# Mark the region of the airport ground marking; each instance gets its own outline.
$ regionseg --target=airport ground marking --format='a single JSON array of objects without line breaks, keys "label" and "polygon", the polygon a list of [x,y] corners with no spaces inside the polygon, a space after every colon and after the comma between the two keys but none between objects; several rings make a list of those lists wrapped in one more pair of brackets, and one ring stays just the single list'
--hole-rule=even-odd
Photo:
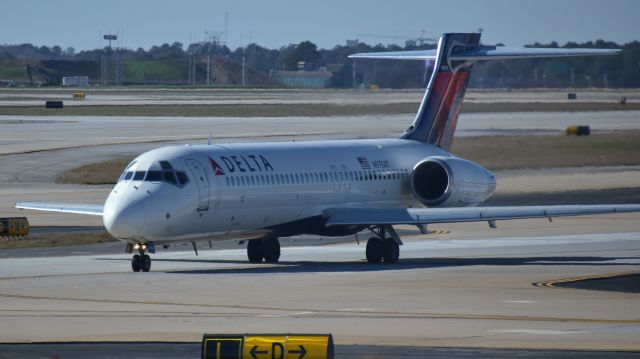
[{"label": "airport ground marking", "polygon": [[[244,305],[230,305],[199,303],[189,303],[154,301],[143,301],[108,299],[76,298],[70,297],[26,295],[7,293],[0,293],[0,297],[18,299],[41,300],[68,301],[117,304],[150,305],[157,305],[191,307],[217,308],[250,310],[263,311],[267,310],[283,312],[289,317],[308,317],[341,319],[345,318],[376,319],[414,319],[418,320],[431,319],[476,320],[515,321],[558,322],[593,323],[618,324],[640,324],[640,319],[611,319],[589,318],[561,317],[527,316],[517,316],[493,314],[480,314],[476,315],[470,314],[440,313],[414,312],[391,312],[385,311],[369,312],[351,312],[327,309],[311,309],[267,307],[263,307]],[[228,313],[230,317],[239,313]],[[312,312],[307,314],[299,314],[299,312]]]},{"label": "airport ground marking", "polygon": [[611,273],[591,275],[572,277],[557,279],[550,280],[532,283],[533,286],[540,287],[558,288],[557,285],[562,284],[590,280],[606,279],[613,278],[631,276],[640,275],[640,272],[620,272],[616,273]]}]

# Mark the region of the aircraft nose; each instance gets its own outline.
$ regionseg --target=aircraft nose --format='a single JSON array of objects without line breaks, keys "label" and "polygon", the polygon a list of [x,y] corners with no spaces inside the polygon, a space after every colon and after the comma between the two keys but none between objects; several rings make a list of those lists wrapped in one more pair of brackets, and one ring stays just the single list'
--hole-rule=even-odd
[{"label": "aircraft nose", "polygon": [[138,205],[135,204],[109,211],[105,211],[103,215],[103,222],[106,229],[110,234],[117,238],[124,239],[131,238],[137,235],[142,229],[145,222],[144,210]]}]

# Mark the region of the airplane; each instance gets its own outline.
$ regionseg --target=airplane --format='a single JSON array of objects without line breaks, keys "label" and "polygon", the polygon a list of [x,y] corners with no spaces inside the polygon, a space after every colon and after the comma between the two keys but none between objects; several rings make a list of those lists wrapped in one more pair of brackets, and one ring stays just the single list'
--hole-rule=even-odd
[{"label": "airplane", "polygon": [[281,254],[279,238],[308,234],[323,236],[346,236],[369,230],[372,235],[366,243],[366,260],[371,263],[395,263],[399,260],[401,240],[393,225],[414,225],[424,234],[428,224],[485,221],[494,229],[497,220],[540,218],[640,211],[640,205],[587,205],[479,207],[496,189],[496,176],[480,165],[449,153],[473,64],[478,61],[547,57],[614,55],[619,50],[607,49],[510,48],[480,45],[480,33],[447,33],[440,38],[436,49],[428,50],[353,54],[351,59],[388,59],[433,61],[434,69],[413,123],[400,138],[349,140],[280,142],[165,146],[143,153],[127,166],[103,205],[27,202],[17,202],[15,208],[101,216],[106,230],[114,237],[126,243],[126,253],[136,252],[131,261],[133,272],[149,272],[152,262],[147,253],[155,253],[155,246],[191,242],[197,255],[196,242],[232,239],[247,242],[247,255],[250,262],[278,263]]}]

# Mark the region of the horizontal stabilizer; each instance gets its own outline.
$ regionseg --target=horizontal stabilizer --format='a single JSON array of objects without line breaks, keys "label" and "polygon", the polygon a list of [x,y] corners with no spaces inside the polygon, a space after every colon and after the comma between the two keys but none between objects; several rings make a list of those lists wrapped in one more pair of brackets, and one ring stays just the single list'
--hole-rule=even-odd
[{"label": "horizontal stabilizer", "polygon": [[[454,61],[471,61],[494,60],[516,59],[523,58],[541,58],[564,57],[583,56],[606,55],[616,55],[621,50],[615,49],[598,49],[576,48],[571,49],[557,48],[514,48],[490,46],[480,46],[474,49],[449,54],[448,59]],[[430,50],[398,51],[387,52],[357,53],[349,56],[349,58],[356,59],[384,59],[407,60],[426,60],[435,59],[437,54],[437,49]]]},{"label": "horizontal stabilizer", "polygon": [[33,202],[17,202],[14,208],[54,212],[67,213],[102,216],[104,205],[88,204],[53,203]]}]

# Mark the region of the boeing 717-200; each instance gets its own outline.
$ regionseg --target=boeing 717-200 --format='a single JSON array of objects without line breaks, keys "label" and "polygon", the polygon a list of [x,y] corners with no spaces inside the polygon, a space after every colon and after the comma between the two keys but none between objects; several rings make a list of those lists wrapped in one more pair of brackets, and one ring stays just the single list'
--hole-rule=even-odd
[{"label": "boeing 717-200", "polygon": [[401,241],[393,225],[416,225],[423,233],[427,224],[476,221],[487,221],[493,228],[497,220],[535,218],[640,211],[640,205],[538,206],[476,207],[492,195],[497,184],[494,175],[480,165],[458,157],[449,152],[473,64],[478,61],[547,57],[614,55],[618,50],[600,49],[546,49],[482,46],[478,33],[448,33],[440,38],[436,49],[428,50],[357,54],[349,56],[354,59],[388,59],[432,61],[434,68],[414,122],[399,139],[380,139],[169,146],[143,153],[127,166],[103,205],[19,202],[16,208],[102,216],[104,226],[110,234],[126,243],[127,252],[137,252],[132,259],[132,271],[150,271],[151,260],[146,252],[155,253],[155,246],[183,242],[195,242],[227,239],[246,240],[248,259],[252,262],[278,262],[280,255],[279,238],[307,234],[326,236],[345,236],[368,230],[372,235],[366,246],[366,260],[372,263],[394,263],[398,261]]}]

